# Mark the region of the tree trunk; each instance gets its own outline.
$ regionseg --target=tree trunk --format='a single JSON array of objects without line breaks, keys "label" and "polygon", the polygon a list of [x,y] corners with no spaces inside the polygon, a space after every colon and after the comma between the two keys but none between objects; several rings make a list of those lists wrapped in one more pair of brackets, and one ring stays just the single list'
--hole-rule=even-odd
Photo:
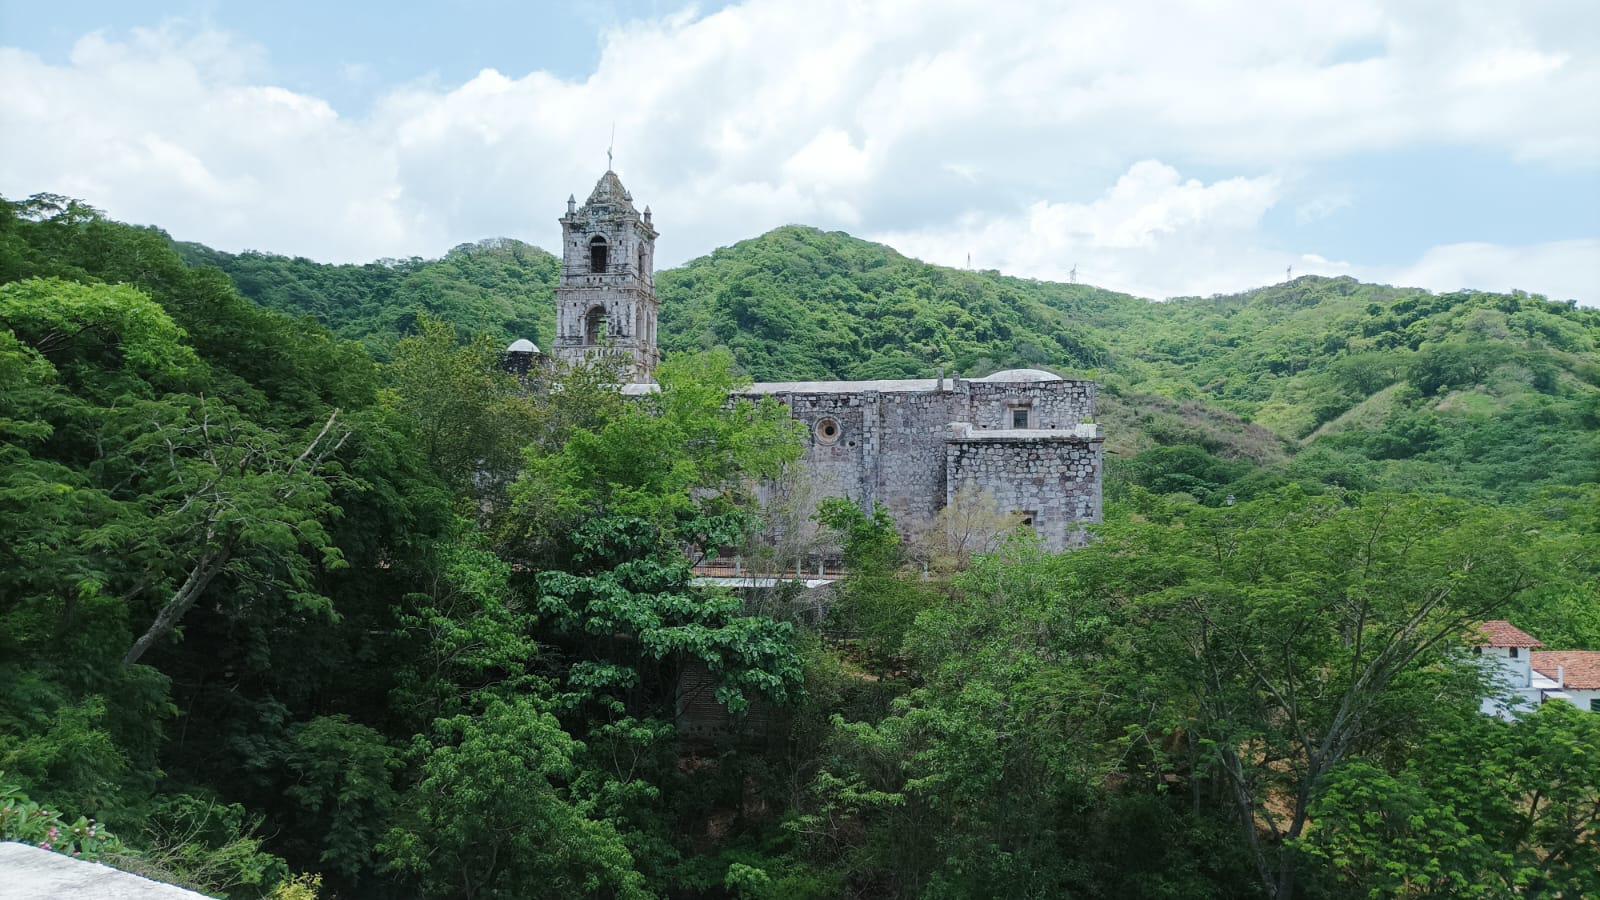
[{"label": "tree trunk", "polygon": [[230,548],[225,545],[207,551],[197,562],[184,583],[165,604],[144,634],[133,644],[122,661],[124,667],[132,666],[158,641],[169,635],[183,616],[198,600],[210,582],[221,570],[229,558]]}]

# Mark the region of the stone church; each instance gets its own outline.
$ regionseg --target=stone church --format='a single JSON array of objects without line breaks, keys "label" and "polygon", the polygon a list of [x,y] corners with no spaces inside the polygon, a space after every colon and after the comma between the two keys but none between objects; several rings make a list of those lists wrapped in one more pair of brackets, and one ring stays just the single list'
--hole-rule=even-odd
[{"label": "stone church", "polygon": [[[789,408],[810,433],[802,468],[814,500],[837,496],[886,507],[906,537],[914,539],[932,528],[940,511],[960,497],[979,497],[1037,531],[1048,548],[1061,550],[1084,542],[1084,525],[1102,520],[1103,435],[1093,422],[1097,384],[1033,369],[1000,371],[983,377],[756,383],[742,390],[745,397],[771,396]],[[649,206],[641,213],[615,173],[607,170],[581,207],[572,196],[561,219],[563,258],[557,295],[558,323],[552,356],[572,364],[599,353],[618,356],[627,374],[623,392],[636,395],[656,390],[658,301],[653,276],[654,227]],[[508,348],[508,362],[525,371],[539,352],[529,341],[518,341]]]}]

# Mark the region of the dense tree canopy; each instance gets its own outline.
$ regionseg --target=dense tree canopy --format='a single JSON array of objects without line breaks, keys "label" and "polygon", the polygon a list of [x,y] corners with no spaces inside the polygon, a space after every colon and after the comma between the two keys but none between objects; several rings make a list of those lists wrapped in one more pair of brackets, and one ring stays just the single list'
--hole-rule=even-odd
[{"label": "dense tree canopy", "polygon": [[[1557,704],[1507,722],[1477,714],[1484,676],[1468,650],[1475,621],[1507,617],[1556,646],[1600,648],[1600,314],[1522,294],[1430,293],[1313,277],[1234,296],[1150,302],[1109,292],[929,266],[848,236],[789,226],[660,275],[665,350],[660,392],[624,400],[604,364],[508,375],[498,353],[510,337],[549,339],[555,260],[508,240],[458,247],[443,258],[342,266],[179,244],[56,196],[0,205],[0,833],[234,898],[387,897],[1579,897],[1600,893],[1599,717]],[[1110,449],[1106,521],[1088,548],[1055,556],[974,499],[938,542],[903,542],[888,512],[833,498],[817,517],[837,538],[849,571],[822,609],[785,591],[743,597],[695,579],[697,560],[750,542],[764,526],[753,488],[797,460],[804,437],[779,405],[727,399],[744,378],[906,377],[1024,365],[1096,376]],[[685,726],[708,697],[724,718],[711,737]]]}]

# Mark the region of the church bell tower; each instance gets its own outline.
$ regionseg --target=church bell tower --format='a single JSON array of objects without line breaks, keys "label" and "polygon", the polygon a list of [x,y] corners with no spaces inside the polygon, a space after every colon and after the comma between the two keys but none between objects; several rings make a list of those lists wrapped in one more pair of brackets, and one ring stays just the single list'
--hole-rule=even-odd
[{"label": "church bell tower", "polygon": [[614,171],[607,170],[581,208],[569,197],[566,214],[559,219],[563,229],[563,263],[556,295],[558,324],[554,350],[556,358],[571,365],[601,355],[621,361],[624,380],[636,383],[652,383],[659,358],[656,335],[659,308],[653,277],[654,230],[648,205],[641,215]]}]

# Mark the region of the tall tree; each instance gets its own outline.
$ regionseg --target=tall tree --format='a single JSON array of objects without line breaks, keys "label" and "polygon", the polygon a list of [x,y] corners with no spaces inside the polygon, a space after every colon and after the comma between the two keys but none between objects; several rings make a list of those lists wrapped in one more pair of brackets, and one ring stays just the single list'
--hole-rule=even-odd
[{"label": "tall tree", "polygon": [[1201,773],[1215,773],[1231,796],[1239,826],[1255,858],[1263,890],[1276,897],[1293,898],[1300,885],[1300,856],[1283,848],[1301,838],[1326,777],[1355,753],[1379,757],[1402,748],[1445,708],[1473,708],[1478,694],[1477,672],[1458,653],[1474,624],[1506,608],[1543,578],[1527,545],[1535,524],[1516,513],[1457,503],[1379,496],[1347,504],[1333,497],[1308,498],[1293,490],[1229,509],[1191,512],[1180,525],[1113,532],[1121,550],[1158,563],[1136,576],[1142,661],[1177,708],[1196,750]]}]

